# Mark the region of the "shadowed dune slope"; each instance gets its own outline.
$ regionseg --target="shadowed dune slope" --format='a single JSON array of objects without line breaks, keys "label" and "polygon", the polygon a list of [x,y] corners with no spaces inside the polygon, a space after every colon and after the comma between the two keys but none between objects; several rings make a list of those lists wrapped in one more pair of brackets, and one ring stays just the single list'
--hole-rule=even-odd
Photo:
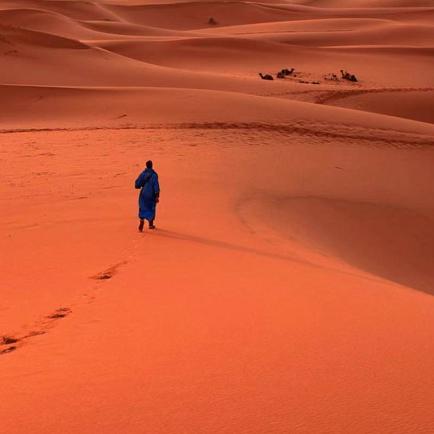
[{"label": "shadowed dune slope", "polygon": [[[424,204],[431,210],[417,211],[402,207],[387,206],[380,203],[348,201],[310,197],[293,198],[275,197],[269,204],[271,211],[267,222],[274,230],[302,244],[308,249],[320,254],[336,256],[356,268],[398,283],[404,286],[411,286],[434,296],[434,271],[432,264],[434,253],[434,226],[432,202]],[[265,197],[255,204],[259,211]]]},{"label": "shadowed dune slope", "polygon": [[399,117],[418,120],[423,122],[434,123],[434,113],[432,109],[432,105],[434,98],[434,90],[417,91],[407,90],[392,92],[379,92],[365,93],[353,96],[348,94],[340,98],[332,99],[328,104],[356,109],[366,111],[386,114]]}]

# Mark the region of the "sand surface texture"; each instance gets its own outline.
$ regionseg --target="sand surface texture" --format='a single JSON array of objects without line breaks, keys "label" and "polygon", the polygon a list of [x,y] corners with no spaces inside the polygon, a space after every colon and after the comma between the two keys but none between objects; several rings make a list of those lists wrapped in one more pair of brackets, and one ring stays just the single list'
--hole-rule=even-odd
[{"label": "sand surface texture", "polygon": [[[429,434],[434,427],[434,0],[160,1],[1,0],[0,5],[0,432],[6,434],[370,434]],[[162,189],[155,230],[138,233],[136,177],[148,159],[154,160]],[[357,83],[341,78],[341,69],[356,75]],[[275,74],[284,67],[295,71],[279,80]],[[271,74],[275,80],[261,80],[259,73]]]}]

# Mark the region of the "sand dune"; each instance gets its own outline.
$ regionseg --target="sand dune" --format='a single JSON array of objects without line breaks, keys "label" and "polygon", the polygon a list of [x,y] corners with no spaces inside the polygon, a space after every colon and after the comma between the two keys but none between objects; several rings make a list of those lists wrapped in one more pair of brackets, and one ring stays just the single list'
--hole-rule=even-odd
[{"label": "sand dune", "polygon": [[386,24],[382,23],[378,28],[373,28],[356,31],[353,29],[348,31],[342,30],[335,32],[330,31],[324,32],[294,32],[287,34],[280,32],[277,34],[268,33],[266,37],[269,39],[290,44],[308,46],[312,45],[317,46],[329,46],[356,45],[360,44],[365,45],[370,45],[405,44],[409,46],[426,45],[427,37],[432,39],[434,32],[434,26],[423,26],[419,24]]},{"label": "sand dune", "polygon": [[[198,70],[216,71],[227,74],[232,74],[248,70],[256,77],[257,71],[263,70],[264,66],[273,67],[277,70],[279,65],[284,65],[292,55],[300,56],[300,51],[290,47],[286,47],[274,42],[253,40],[238,38],[195,37],[197,38],[188,38],[154,41],[143,40],[129,41],[103,42],[98,44],[101,48],[135,59],[149,63],[176,68],[180,68],[192,70]],[[229,71],[223,62],[230,62],[232,69]]]},{"label": "sand dune", "polygon": [[431,0],[364,0],[353,0],[350,4],[344,3],[340,0],[300,0],[296,2],[305,4],[309,4],[317,6],[326,7],[340,7],[344,6],[349,7],[373,7],[377,8],[382,7],[434,7],[434,2]]},{"label": "sand dune", "polygon": [[112,39],[114,34],[116,38],[122,39],[122,36],[173,36],[180,35],[183,33],[171,31],[164,29],[158,29],[150,27],[133,25],[133,24],[114,21],[100,20],[75,20],[62,14],[45,10],[25,9],[6,9],[0,11],[0,24],[11,26],[18,27],[81,40],[104,39]]},{"label": "sand dune", "polygon": [[163,37],[168,36],[188,36],[180,31],[175,31],[156,27],[140,25],[135,25],[130,23],[99,21],[86,21],[81,23],[85,26],[99,32],[99,38],[101,38],[101,32],[119,36],[125,35],[138,36],[159,36]]},{"label": "sand dune", "polygon": [[260,34],[275,33],[310,32],[348,31],[350,28],[354,29],[370,27],[376,27],[393,23],[393,21],[385,19],[365,18],[319,18],[308,20],[295,20],[272,22],[252,24],[246,24],[231,26],[218,27],[207,29],[207,33],[227,35],[228,34],[253,34],[259,36]]},{"label": "sand dune", "polygon": [[[291,198],[277,197],[267,199],[271,200],[270,207],[273,211],[268,222],[276,231],[303,244],[308,250],[337,257],[356,268],[401,284],[417,288],[432,295],[434,284],[434,274],[432,266],[432,258],[434,254],[434,223],[430,211],[426,214],[403,207],[396,207],[380,203],[349,201],[311,197]],[[266,198],[262,198],[261,203],[255,203],[259,210]]]},{"label": "sand dune", "polygon": [[297,7],[289,7],[284,10],[280,8],[258,3],[248,3],[240,1],[227,2],[211,1],[205,2],[192,2],[153,4],[134,6],[123,6],[119,5],[107,6],[110,10],[122,19],[132,23],[156,26],[166,28],[184,30],[210,27],[207,20],[212,16],[220,23],[226,26],[230,25],[261,22],[280,21],[299,18],[301,9]]},{"label": "sand dune", "polygon": [[8,46],[12,47],[17,45],[34,46],[43,48],[66,49],[85,49],[90,47],[75,40],[56,36],[43,32],[32,31],[15,27],[7,26],[2,26],[0,27],[2,34],[1,42],[4,48]]},{"label": "sand dune", "polygon": [[29,9],[7,9],[5,10],[0,10],[0,23],[4,25],[18,27],[30,30],[38,31],[71,38],[78,38],[82,39],[95,37],[96,33],[89,31],[77,22],[61,14],[41,10]]},{"label": "sand dune", "polygon": [[[247,89],[253,85],[237,77],[224,77],[211,73],[206,74],[193,71],[175,70],[142,62],[138,62],[128,57],[119,55],[78,41],[45,33],[15,28],[4,27],[4,32],[0,44],[5,62],[8,67],[0,71],[0,82],[7,84],[23,84],[69,86],[155,86],[192,87],[218,89]],[[263,88],[263,83],[258,83],[256,79],[253,84],[254,88]],[[24,75],[22,71],[26,71],[33,67],[32,74]],[[51,50],[54,45],[57,49]]]},{"label": "sand dune", "polygon": [[[166,124],[181,123],[194,124],[209,123],[211,128],[215,122],[217,129],[220,123],[226,123],[228,128],[243,128],[243,124],[251,122],[259,128],[272,129],[274,123],[297,133],[297,128],[308,133],[321,135],[322,126],[329,124],[323,131],[324,135],[340,134],[349,138],[356,137],[367,139],[371,136],[388,141],[419,145],[431,145],[434,132],[434,125],[425,123],[328,106],[270,97],[261,97],[228,92],[191,89],[155,88],[132,88],[128,89],[108,88],[83,88],[2,86],[2,92],[6,105],[2,111],[3,129],[20,129],[20,123],[15,122],[18,116],[31,128],[64,128],[81,125],[82,112],[87,112],[87,127],[142,127],[148,124]],[[180,111],[179,107],[188,102],[189,112]],[[114,107],[109,102],[115,99],[119,102]],[[209,110],[203,111],[204,104],[210,104]],[[56,118],[52,119],[55,110]]]},{"label": "sand dune", "polygon": [[433,96],[433,90],[410,90],[402,89],[389,92],[387,90],[375,92],[364,93],[352,95],[347,94],[331,96],[327,103],[338,106],[356,108],[360,110],[381,113],[406,118],[418,120],[424,122],[434,123],[434,116],[431,107]]},{"label": "sand dune", "polygon": [[[434,82],[434,2],[430,0],[271,0],[266,2],[161,0],[3,0],[0,4],[0,174],[0,262],[2,281],[0,292],[0,431],[10,434],[87,433],[217,434],[224,433],[406,434],[432,432],[434,310]],[[133,182],[149,158],[154,160],[161,182],[161,201],[157,209],[157,231],[137,232],[137,194]],[[295,68],[289,76],[276,78],[281,68]],[[356,75],[357,82],[342,78],[341,69]],[[261,80],[259,73],[271,74],[274,80]]]},{"label": "sand dune", "polygon": [[117,20],[117,17],[105,8],[103,3],[97,2],[93,2],[53,0],[4,0],[1,5],[1,9],[30,9],[42,11],[49,11],[61,14],[67,17],[77,20]]}]

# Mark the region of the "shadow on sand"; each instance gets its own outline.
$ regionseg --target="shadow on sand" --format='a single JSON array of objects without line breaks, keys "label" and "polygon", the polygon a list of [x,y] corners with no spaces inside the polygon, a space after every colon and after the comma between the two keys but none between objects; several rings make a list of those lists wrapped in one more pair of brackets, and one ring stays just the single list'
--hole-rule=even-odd
[{"label": "shadow on sand", "polygon": [[173,239],[175,240],[184,241],[200,244],[211,247],[239,252],[247,253],[278,260],[296,262],[305,265],[313,266],[317,267],[317,265],[304,260],[298,257],[289,255],[268,252],[253,248],[231,243],[224,241],[210,239],[193,235],[185,234],[163,229],[158,229],[158,231],[154,232],[155,235]]},{"label": "shadow on sand", "polygon": [[[385,272],[385,270],[367,266],[357,261],[343,261],[358,268],[361,273],[353,272],[312,262],[294,255],[269,252],[228,242],[206,238],[195,235],[185,234],[164,229],[158,229],[153,235],[161,237],[169,238],[173,240],[184,241],[236,252],[246,253],[266,258],[277,260],[290,262],[304,266],[311,267],[321,270],[333,270],[343,274],[364,279],[374,282],[380,282],[387,280],[427,294],[434,295],[433,288],[421,279],[422,276],[414,276],[403,278],[395,273]],[[348,256],[348,259],[352,259],[350,255],[342,255],[343,257]],[[334,252],[337,257],[342,256],[338,253]]]},{"label": "shadow on sand", "polygon": [[364,279],[366,280],[379,282],[382,280],[374,278],[376,276],[363,275],[331,267],[324,266],[304,259],[293,255],[286,254],[273,253],[224,241],[210,239],[198,236],[162,229],[159,229],[152,235],[162,237],[169,238],[174,240],[183,241],[200,244],[205,246],[228,250],[229,251],[240,252],[254,255],[275,260],[286,261],[298,264],[303,266],[310,267],[322,270],[333,270],[343,274]]}]

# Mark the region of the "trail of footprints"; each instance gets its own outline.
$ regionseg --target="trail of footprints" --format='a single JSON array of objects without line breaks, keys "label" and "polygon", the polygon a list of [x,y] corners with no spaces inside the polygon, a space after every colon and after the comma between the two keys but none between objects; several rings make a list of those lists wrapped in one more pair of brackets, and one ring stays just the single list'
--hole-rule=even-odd
[{"label": "trail of footprints", "polygon": [[[0,335],[0,356],[11,353],[23,346],[28,339],[45,334],[54,326],[58,320],[65,318],[72,313],[72,309],[69,307],[60,307],[46,316],[35,324],[34,329],[27,333],[22,335]],[[119,267],[126,264],[128,261],[123,261],[112,266],[97,274],[90,277],[92,279],[100,281],[104,281],[112,278],[117,272]]]},{"label": "trail of footprints", "polygon": [[53,312],[48,315],[41,321],[37,325],[34,330],[32,330],[28,333],[21,336],[14,336],[4,335],[0,337],[0,355],[8,354],[16,350],[24,344],[27,339],[47,333],[50,328],[54,326],[54,322],[67,316],[72,313],[71,309],[67,307],[60,307]]}]

